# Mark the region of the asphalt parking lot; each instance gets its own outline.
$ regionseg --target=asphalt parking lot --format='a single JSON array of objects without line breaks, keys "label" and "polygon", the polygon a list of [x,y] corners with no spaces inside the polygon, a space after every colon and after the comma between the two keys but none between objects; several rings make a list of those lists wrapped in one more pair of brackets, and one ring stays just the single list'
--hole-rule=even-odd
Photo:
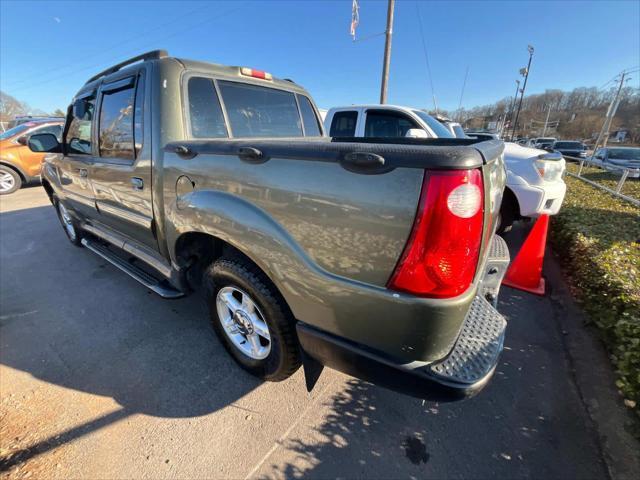
[{"label": "asphalt parking lot", "polygon": [[0,200],[0,438],[3,475],[12,478],[196,478],[296,477],[325,478],[611,478],[598,432],[584,404],[566,344],[567,333],[559,322],[558,298],[533,296],[504,288],[499,308],[509,320],[505,350],[493,381],[478,397],[459,404],[434,404],[403,396],[332,371],[325,371],[313,393],[306,393],[302,371],[281,384],[262,383],[239,370],[212,334],[202,299],[196,296],[171,301],[161,299],[90,252],[69,245],[41,187],[32,187]]}]

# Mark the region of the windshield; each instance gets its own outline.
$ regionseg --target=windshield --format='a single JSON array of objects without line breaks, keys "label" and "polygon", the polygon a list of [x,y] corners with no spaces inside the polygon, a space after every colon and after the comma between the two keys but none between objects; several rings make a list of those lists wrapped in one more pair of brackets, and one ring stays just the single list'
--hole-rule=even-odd
[{"label": "windshield", "polygon": [[422,111],[418,110],[411,111],[418,116],[421,120],[427,124],[438,138],[455,138],[453,134],[450,131],[434,118]]},{"label": "windshield", "polygon": [[555,148],[572,149],[581,150],[583,149],[583,145],[579,142],[556,142],[554,145]]},{"label": "windshield", "polygon": [[22,124],[8,130],[0,135],[0,140],[4,140],[12,137],[26,131],[31,127],[26,124]]},{"label": "windshield", "polygon": [[626,149],[612,148],[609,152],[609,158],[621,159],[628,160],[640,160],[640,148],[632,148]]}]

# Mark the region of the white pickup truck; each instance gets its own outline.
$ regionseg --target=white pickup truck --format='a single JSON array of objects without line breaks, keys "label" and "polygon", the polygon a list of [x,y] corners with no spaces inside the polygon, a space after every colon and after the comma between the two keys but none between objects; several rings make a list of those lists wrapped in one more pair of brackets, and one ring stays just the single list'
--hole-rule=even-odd
[{"label": "white pickup truck", "polygon": [[[535,218],[543,214],[553,215],[559,212],[567,189],[562,177],[566,168],[565,161],[560,154],[522,146],[506,141],[504,155],[507,172],[507,180],[501,210],[500,232],[509,231],[514,221],[523,218]],[[425,112],[418,109],[403,106],[373,104],[369,105],[356,105],[332,108],[327,112],[325,120],[325,129],[331,137],[376,137],[451,138],[455,136],[446,126]]]}]

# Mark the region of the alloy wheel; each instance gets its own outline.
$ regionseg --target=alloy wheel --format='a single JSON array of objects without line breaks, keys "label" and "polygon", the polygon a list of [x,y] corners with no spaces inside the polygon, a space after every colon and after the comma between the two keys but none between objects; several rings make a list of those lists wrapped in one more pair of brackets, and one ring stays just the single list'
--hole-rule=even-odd
[{"label": "alloy wheel", "polygon": [[261,360],[267,357],[271,350],[271,338],[265,318],[257,305],[247,293],[235,287],[227,286],[219,290],[216,299],[216,307],[219,319],[227,336],[235,347],[248,357],[255,360]]}]

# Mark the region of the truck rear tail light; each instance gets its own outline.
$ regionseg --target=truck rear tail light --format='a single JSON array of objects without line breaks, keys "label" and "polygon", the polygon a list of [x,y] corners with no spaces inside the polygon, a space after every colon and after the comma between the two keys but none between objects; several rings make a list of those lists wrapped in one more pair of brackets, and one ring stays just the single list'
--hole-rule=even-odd
[{"label": "truck rear tail light", "polygon": [[266,80],[272,80],[272,77],[273,78],[271,74],[266,72],[245,67],[241,67],[240,72],[243,75],[261,79]]},{"label": "truck rear tail light", "polygon": [[462,293],[471,285],[476,271],[481,243],[483,224],[483,187],[481,171],[476,169],[455,171],[426,171],[422,188],[418,210],[410,237],[399,262],[387,285],[388,288],[426,297],[443,298],[453,297]]}]

